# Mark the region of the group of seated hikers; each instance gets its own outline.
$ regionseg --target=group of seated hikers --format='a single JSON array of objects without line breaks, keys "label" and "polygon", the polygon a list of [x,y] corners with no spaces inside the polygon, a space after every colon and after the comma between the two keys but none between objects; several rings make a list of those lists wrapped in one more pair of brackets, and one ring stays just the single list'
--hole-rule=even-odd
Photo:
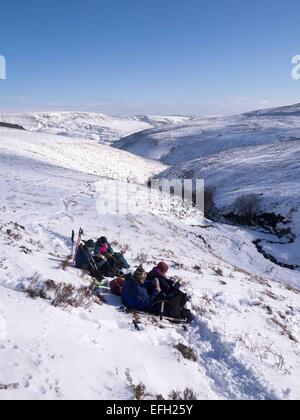
[{"label": "group of seated hikers", "polygon": [[76,253],[75,260],[76,268],[92,271],[92,274],[99,278],[100,277],[114,277],[123,274],[122,270],[128,270],[130,267],[122,253],[115,253],[107,238],[103,236],[95,242],[93,240],[89,240],[79,246]]},{"label": "group of seated hikers", "polygon": [[[149,274],[145,271],[142,264],[134,272],[129,272],[130,267],[122,253],[115,253],[106,237],[101,237],[96,243],[90,240],[79,246],[75,259],[76,267],[82,269],[89,270],[93,276],[103,278],[108,277],[115,278],[110,285],[112,293],[121,296],[124,305],[128,310],[151,313],[155,315],[176,319],[188,322],[192,322],[193,318],[191,311],[185,307],[190,298],[184,292],[180,290],[181,286],[179,282],[174,281],[168,277],[169,266],[164,262],[160,262]],[[126,270],[127,274],[123,271]]]}]

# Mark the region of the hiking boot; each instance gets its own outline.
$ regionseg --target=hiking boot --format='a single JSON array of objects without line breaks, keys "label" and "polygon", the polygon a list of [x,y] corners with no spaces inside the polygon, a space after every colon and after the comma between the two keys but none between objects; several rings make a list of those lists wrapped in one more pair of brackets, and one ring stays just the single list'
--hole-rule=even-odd
[{"label": "hiking boot", "polygon": [[188,309],[184,309],[183,312],[183,319],[185,319],[187,323],[191,324],[194,320],[194,316],[190,310]]}]

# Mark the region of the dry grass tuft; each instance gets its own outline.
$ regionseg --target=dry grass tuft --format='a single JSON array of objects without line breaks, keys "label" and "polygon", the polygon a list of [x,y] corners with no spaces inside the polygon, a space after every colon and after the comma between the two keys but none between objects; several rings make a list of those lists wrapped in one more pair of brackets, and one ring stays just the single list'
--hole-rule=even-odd
[{"label": "dry grass tuft", "polygon": [[292,341],[296,343],[298,343],[298,341],[296,337],[293,334],[288,326],[284,324],[276,318],[276,316],[275,315],[272,319],[271,317],[271,322],[273,322],[280,330],[282,334],[283,335],[287,337]]},{"label": "dry grass tuft", "polygon": [[256,355],[260,358],[261,362],[269,361],[271,356],[273,359],[273,364],[276,369],[284,371],[285,363],[283,355],[278,351],[273,348],[273,343],[268,344],[264,346],[260,347],[252,342],[248,334],[244,334],[236,338],[238,344],[239,343],[242,344],[247,350]]},{"label": "dry grass tuft", "polygon": [[81,287],[77,289],[76,287],[70,284],[62,283],[57,283],[52,280],[48,280],[41,285],[41,282],[35,279],[30,284],[26,291],[31,298],[39,298],[47,300],[50,300],[53,306],[65,309],[69,307],[79,308],[77,307],[89,308],[94,303],[101,305],[105,300],[100,294],[94,295],[94,285],[86,287]]},{"label": "dry grass tuft", "polygon": [[216,274],[217,275],[221,277],[225,276],[224,275],[224,274],[223,270],[219,267],[217,267],[213,268],[213,269]]},{"label": "dry grass tuft", "polygon": [[147,254],[141,253],[137,255],[135,259],[135,260],[141,264],[144,264],[148,262],[149,256]]},{"label": "dry grass tuft", "polygon": [[20,384],[19,383],[5,384],[1,384],[0,382],[0,390],[15,390],[19,388],[20,386]]},{"label": "dry grass tuft", "polygon": [[181,343],[180,343],[174,347],[182,354],[182,356],[186,359],[195,362],[197,361],[197,356],[196,352],[192,348],[185,345]]},{"label": "dry grass tuft", "polygon": [[186,388],[183,392],[174,390],[170,392],[169,397],[170,400],[179,401],[179,400],[184,401],[184,400],[195,401],[198,399],[198,395],[191,389],[190,388]]},{"label": "dry grass tuft", "polygon": [[68,257],[61,262],[61,268],[64,272],[70,265],[70,263],[72,259],[72,255],[69,255]]},{"label": "dry grass tuft", "polygon": [[132,378],[130,369],[127,369],[125,373],[128,383],[133,394],[133,399],[139,401],[144,400],[146,396],[146,387],[143,383],[135,384],[134,383]]}]

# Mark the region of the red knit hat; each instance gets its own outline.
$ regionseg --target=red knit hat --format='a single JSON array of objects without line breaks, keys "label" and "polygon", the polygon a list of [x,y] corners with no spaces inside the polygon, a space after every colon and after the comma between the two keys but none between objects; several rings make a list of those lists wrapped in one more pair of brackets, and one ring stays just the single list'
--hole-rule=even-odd
[{"label": "red knit hat", "polygon": [[157,266],[157,269],[164,274],[168,274],[167,273],[169,269],[169,268],[168,264],[164,262],[160,262]]}]

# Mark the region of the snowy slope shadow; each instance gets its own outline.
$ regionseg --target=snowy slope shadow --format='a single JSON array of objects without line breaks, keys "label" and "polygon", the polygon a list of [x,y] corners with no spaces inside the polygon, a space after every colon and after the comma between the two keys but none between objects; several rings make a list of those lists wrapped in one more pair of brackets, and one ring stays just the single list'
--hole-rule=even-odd
[{"label": "snowy slope shadow", "polygon": [[98,293],[105,299],[105,303],[110,306],[117,308],[123,307],[123,305],[121,297],[111,293],[109,285],[110,281],[114,280],[112,279],[106,279],[108,284],[108,286],[100,286],[97,290]]},{"label": "snowy slope shadow", "polygon": [[277,396],[272,390],[266,389],[254,372],[238,361],[233,354],[234,348],[234,344],[222,342],[220,334],[216,332],[212,332],[205,323],[198,319],[197,324],[191,335],[198,348],[199,356],[201,367],[205,369],[207,375],[211,380],[213,384],[212,389],[223,398],[233,400],[278,400]]}]

